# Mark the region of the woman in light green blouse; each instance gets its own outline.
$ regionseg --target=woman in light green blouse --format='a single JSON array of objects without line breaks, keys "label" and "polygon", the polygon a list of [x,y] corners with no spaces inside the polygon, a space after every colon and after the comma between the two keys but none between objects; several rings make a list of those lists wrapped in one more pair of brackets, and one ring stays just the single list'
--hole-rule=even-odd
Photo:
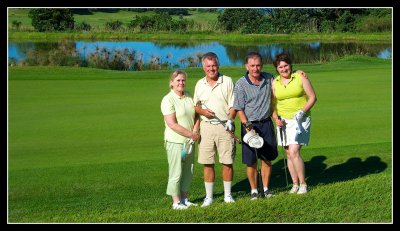
[{"label": "woman in light green blouse", "polygon": [[194,150],[191,154],[186,153],[185,146],[197,141],[200,137],[198,132],[199,126],[199,118],[195,111],[194,106],[195,106],[192,95],[187,91],[185,91],[186,81],[187,75],[184,71],[176,70],[171,75],[169,83],[171,91],[163,97],[161,104],[161,111],[164,117],[165,125],[164,139],[168,162],[169,176],[167,189],[166,193],[172,197],[173,203],[172,209],[184,209],[196,205],[188,200],[188,191],[193,176],[194,154]]}]

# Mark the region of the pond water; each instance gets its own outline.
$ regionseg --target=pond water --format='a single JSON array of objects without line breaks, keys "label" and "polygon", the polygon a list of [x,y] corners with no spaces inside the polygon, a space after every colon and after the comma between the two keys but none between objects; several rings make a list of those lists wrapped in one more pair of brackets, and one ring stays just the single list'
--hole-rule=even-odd
[{"label": "pond water", "polygon": [[[386,59],[392,58],[392,43],[356,43],[352,42],[330,43],[321,42],[285,43],[250,44],[238,43],[208,42],[197,42],[193,41],[183,42],[157,42],[135,41],[96,41],[92,42],[80,41],[68,42],[68,46],[74,48],[82,58],[87,59],[94,52],[103,49],[113,52],[117,50],[125,50],[134,51],[136,58],[141,59],[145,64],[156,60],[160,63],[167,63],[172,67],[200,66],[200,58],[202,54],[211,51],[216,53],[219,57],[221,65],[228,66],[242,66],[247,53],[251,51],[258,51],[263,57],[265,63],[271,64],[274,57],[277,53],[284,52],[288,52],[292,55],[294,63],[313,63],[326,61],[346,55],[354,55],[352,54],[364,55]],[[38,50],[42,51],[58,49],[61,45],[56,42],[8,42],[8,58],[13,59],[17,61],[26,59],[28,51],[33,51]]]}]

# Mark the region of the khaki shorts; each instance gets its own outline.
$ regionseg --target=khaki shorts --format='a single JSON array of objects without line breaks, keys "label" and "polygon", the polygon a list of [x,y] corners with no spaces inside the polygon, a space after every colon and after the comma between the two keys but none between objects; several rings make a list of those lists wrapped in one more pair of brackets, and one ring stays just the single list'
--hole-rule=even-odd
[{"label": "khaki shorts", "polygon": [[[297,121],[294,119],[281,118],[286,121],[286,127],[283,131],[282,133],[283,139],[283,146],[287,146],[291,144],[299,144],[305,146],[307,146],[309,142],[310,137],[311,121],[311,117],[310,116],[306,117],[303,117],[301,121],[302,127],[306,130],[296,137],[296,135],[298,127]],[[281,146],[282,144],[279,127],[277,127],[277,134],[276,134],[278,141],[278,145]]]},{"label": "khaki shorts", "polygon": [[219,155],[219,162],[223,164],[233,164],[236,152],[235,147],[235,142],[229,133],[225,128],[223,124],[210,124],[210,122],[201,121],[200,128],[200,132],[201,138],[199,142],[198,163],[203,164],[215,164],[215,160],[217,152]]}]

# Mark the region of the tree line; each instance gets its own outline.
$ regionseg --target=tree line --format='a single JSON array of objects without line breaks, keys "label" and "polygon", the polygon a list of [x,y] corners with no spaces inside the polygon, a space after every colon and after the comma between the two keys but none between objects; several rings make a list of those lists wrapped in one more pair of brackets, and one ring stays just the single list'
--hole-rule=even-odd
[{"label": "tree line", "polygon": [[[245,34],[266,34],[308,32],[380,32],[392,31],[392,10],[389,8],[235,8],[219,9],[212,8],[208,9],[197,9],[203,12],[216,12],[218,15],[218,26],[209,28],[218,28],[216,32],[226,33],[227,32],[233,32]],[[135,16],[129,23],[125,25],[117,19],[106,23],[106,30],[118,30],[125,26],[128,30],[145,32],[164,31],[196,31],[199,27],[195,21],[184,18],[190,14],[187,8],[164,8],[160,9],[144,8],[122,9],[139,12],[153,11],[155,16]],[[76,24],[74,18],[74,14],[90,14],[95,11],[102,11],[107,10],[111,12],[116,12],[121,9],[59,9],[40,8],[38,9],[31,9],[28,15],[32,20],[32,25],[36,31],[58,31],[83,30],[90,31],[92,26],[87,23],[83,22]],[[173,19],[173,15],[179,16],[179,19]],[[14,27],[20,24],[17,22],[13,22]]]},{"label": "tree line", "polygon": [[392,13],[391,9],[361,9],[353,8],[349,9],[343,8],[336,8],[332,9],[326,8],[288,8],[280,9],[276,8],[272,9],[242,9],[227,9],[218,16],[218,21],[228,32],[237,31],[243,33],[265,34],[270,33],[284,33],[307,32],[378,32],[391,31],[392,23]]}]

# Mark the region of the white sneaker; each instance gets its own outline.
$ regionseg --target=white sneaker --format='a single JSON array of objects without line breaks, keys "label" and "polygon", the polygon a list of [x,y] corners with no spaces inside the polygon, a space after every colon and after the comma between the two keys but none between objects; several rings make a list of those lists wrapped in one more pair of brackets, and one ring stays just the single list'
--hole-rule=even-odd
[{"label": "white sneaker", "polygon": [[188,208],[188,206],[186,206],[186,205],[179,202],[177,203],[173,203],[172,209],[173,208],[175,210],[183,210]]},{"label": "white sneaker", "polygon": [[251,194],[251,200],[257,200],[258,196],[258,193],[255,192]]},{"label": "white sneaker", "polygon": [[204,200],[204,201],[201,207],[205,207],[208,206],[213,203],[213,198],[206,197]]},{"label": "white sneaker", "polygon": [[299,186],[297,185],[293,185],[290,191],[288,192],[291,194],[297,193],[299,189]]},{"label": "white sneaker", "polygon": [[230,194],[228,197],[227,195],[224,199],[224,202],[229,203],[234,203],[235,202],[232,196]]},{"label": "white sneaker", "polygon": [[300,185],[299,190],[298,188],[297,194],[303,194],[307,193],[308,189],[307,191],[307,185]]},{"label": "white sneaker", "polygon": [[267,198],[273,197],[275,195],[270,191],[272,190],[268,190],[264,191],[264,197]]},{"label": "white sneaker", "polygon": [[197,204],[195,203],[190,202],[188,199],[188,198],[183,199],[185,200],[181,200],[181,203],[186,205],[188,207],[193,206],[197,206]]}]

